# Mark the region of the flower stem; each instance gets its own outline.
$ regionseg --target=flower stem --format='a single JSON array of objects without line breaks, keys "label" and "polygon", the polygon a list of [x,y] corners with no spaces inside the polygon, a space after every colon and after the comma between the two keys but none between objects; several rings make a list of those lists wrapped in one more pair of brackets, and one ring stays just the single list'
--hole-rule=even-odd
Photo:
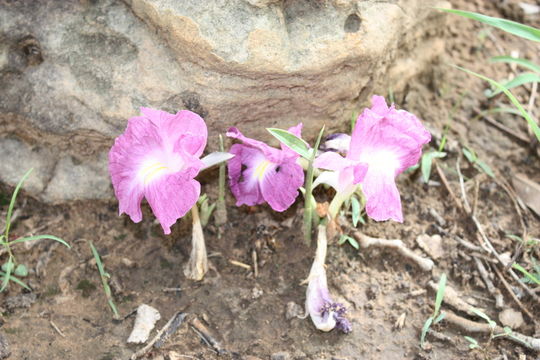
[{"label": "flower stem", "polygon": [[311,246],[311,237],[312,227],[314,220],[314,210],[312,205],[313,201],[312,187],[313,181],[313,163],[325,129],[324,124],[319,133],[315,146],[312,151],[311,157],[309,160],[305,181],[304,212],[304,221],[303,225],[304,235],[304,240],[307,246]]},{"label": "flower stem", "polygon": [[201,281],[208,270],[207,255],[204,237],[197,204],[196,204],[191,208],[193,222],[192,223],[193,228],[192,239],[192,248],[189,261],[184,270],[184,275],[189,279],[197,281]]},{"label": "flower stem", "polygon": [[331,220],[335,220],[337,217],[344,201],[349,197],[350,197],[350,194],[346,194],[341,192],[337,192],[331,202],[328,209],[328,213],[331,219]]},{"label": "flower stem", "polygon": [[[218,195],[216,210],[214,217],[216,225],[224,225],[227,221],[227,212],[225,202],[225,188],[226,166],[226,162],[222,162],[219,167]],[[219,136],[219,151],[224,152],[223,138],[221,134]],[[218,234],[218,236],[221,235],[221,230]]]}]

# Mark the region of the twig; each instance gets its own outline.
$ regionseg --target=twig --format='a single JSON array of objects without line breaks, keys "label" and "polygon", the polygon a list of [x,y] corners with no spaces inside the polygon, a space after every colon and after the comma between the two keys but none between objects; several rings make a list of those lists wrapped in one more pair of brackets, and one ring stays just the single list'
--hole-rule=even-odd
[{"label": "twig", "polygon": [[257,251],[254,249],[252,249],[252,254],[251,252],[252,258],[254,274],[254,277],[257,278],[258,276],[258,260]]},{"label": "twig", "polygon": [[[476,316],[476,314],[471,311],[472,306],[463,300],[458,292],[447,283],[445,289],[443,301],[457,310],[471,315]],[[432,289],[433,291],[438,292],[438,284],[433,281],[429,281],[428,284]]]},{"label": "twig", "polygon": [[190,321],[191,328],[211,347],[216,351],[219,355],[224,354],[227,352],[222,346],[216,339],[208,328],[196,317]]},{"label": "twig", "polygon": [[493,269],[503,284],[507,291],[511,296],[512,298],[523,312],[534,322],[536,323],[536,319],[535,318],[524,306],[514,292],[504,277],[501,273],[496,267],[497,266],[493,266]]},{"label": "twig", "polygon": [[[445,315],[444,321],[452,324],[470,333],[501,334],[505,334],[504,329],[497,325],[494,330],[487,324],[475,322],[457,315],[451,311],[444,311]],[[503,337],[504,338],[514,342],[534,351],[540,351],[540,339],[535,338],[512,331],[511,335],[505,336],[498,336],[497,338]]]},{"label": "twig", "polygon": [[362,248],[375,247],[384,247],[394,249],[398,251],[402,255],[408,258],[413,261],[424,271],[430,271],[434,268],[434,263],[431,259],[423,257],[417,254],[405,246],[402,240],[396,239],[385,239],[373,238],[363,234],[357,231],[356,230],[353,234],[359,243]]},{"label": "twig", "polygon": [[444,173],[436,161],[435,162],[435,166],[438,174],[445,187],[454,201],[458,209],[462,209],[462,205],[460,201],[458,199],[450,186],[446,177]]},{"label": "twig", "polygon": [[188,314],[182,313],[184,312],[178,311],[173,316],[163,327],[151,341],[145,346],[133,354],[130,358],[130,360],[135,360],[147,354],[158,340],[160,340],[162,336],[167,330],[175,321],[176,317],[181,317],[182,322]]},{"label": "twig", "polygon": [[241,267],[247,270],[251,270],[251,266],[247,264],[243,263],[239,261],[234,260],[230,259],[232,260],[229,260],[229,263],[235,266]]},{"label": "twig", "polygon": [[486,285],[488,291],[495,299],[495,304],[496,308],[500,309],[504,307],[504,299],[500,291],[494,286],[484,265],[477,257],[473,257],[477,268],[483,280]]},{"label": "twig", "polygon": [[57,333],[61,336],[65,338],[66,336],[58,327],[52,320],[50,320],[50,324]]},{"label": "twig", "polygon": [[459,156],[456,162],[456,168],[459,179],[463,203],[464,205],[464,209],[467,214],[472,214],[472,210],[468,200],[464,185],[464,181],[460,168],[460,159]]}]

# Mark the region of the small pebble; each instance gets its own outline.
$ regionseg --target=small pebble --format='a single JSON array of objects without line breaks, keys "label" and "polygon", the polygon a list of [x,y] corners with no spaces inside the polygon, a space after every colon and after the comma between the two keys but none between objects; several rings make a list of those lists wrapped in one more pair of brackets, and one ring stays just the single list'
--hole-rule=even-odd
[{"label": "small pebble", "polygon": [[286,313],[285,315],[287,320],[290,320],[298,317],[304,315],[304,311],[303,307],[291,301],[287,303]]},{"label": "small pebble", "polygon": [[517,329],[521,327],[524,323],[524,320],[522,314],[518,311],[511,308],[507,308],[499,313],[499,319],[501,323],[505,326],[507,326],[513,329]]},{"label": "small pebble", "polygon": [[290,360],[291,358],[290,354],[287,352],[278,352],[271,355],[271,360]]},{"label": "small pebble", "polygon": [[8,297],[5,301],[5,305],[8,310],[11,311],[18,308],[29,308],[36,300],[36,294],[34,293],[29,293],[25,294],[22,294]]}]

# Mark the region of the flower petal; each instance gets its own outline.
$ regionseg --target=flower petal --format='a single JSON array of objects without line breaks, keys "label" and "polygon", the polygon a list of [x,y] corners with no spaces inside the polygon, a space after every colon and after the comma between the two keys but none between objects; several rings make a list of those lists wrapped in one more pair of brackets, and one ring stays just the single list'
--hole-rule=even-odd
[{"label": "flower petal", "polygon": [[164,176],[150,183],[145,190],[145,196],[154,214],[160,223],[166,235],[171,233],[170,227],[180,218],[184,216],[196,203],[200,194],[200,184],[184,172],[180,172],[173,174]]},{"label": "flower petal", "polygon": [[235,156],[228,161],[228,174],[231,191],[237,200],[236,205],[239,206],[244,204],[251,206],[263,203],[264,199],[260,191],[259,186],[255,172],[257,167],[261,162],[266,160],[265,156],[259,149],[241,144],[233,144],[229,152]]},{"label": "flower petal", "polygon": [[367,215],[377,221],[384,221],[390,219],[394,220],[398,222],[403,222],[403,218],[399,191],[395,183],[393,171],[389,171],[383,167],[370,167],[366,175],[362,184],[362,189],[366,199],[366,209]]},{"label": "flower petal", "polygon": [[351,161],[334,152],[325,152],[318,156],[315,160],[313,164],[314,168],[319,168],[329,170],[339,171],[351,165],[352,163]]},{"label": "flower petal", "polygon": [[260,183],[261,191],[263,197],[274,210],[280,212],[284,211],[290,207],[294,202],[299,193],[298,190],[304,181],[304,173],[301,166],[291,159],[279,164],[272,164],[268,166]]},{"label": "flower petal", "polygon": [[229,137],[240,140],[245,144],[253,147],[261,151],[267,159],[268,158],[271,162],[277,163],[281,162],[283,158],[283,152],[277,149],[273,148],[269,146],[263,142],[249,138],[245,137],[236,127],[232,127],[228,129],[226,135]]}]

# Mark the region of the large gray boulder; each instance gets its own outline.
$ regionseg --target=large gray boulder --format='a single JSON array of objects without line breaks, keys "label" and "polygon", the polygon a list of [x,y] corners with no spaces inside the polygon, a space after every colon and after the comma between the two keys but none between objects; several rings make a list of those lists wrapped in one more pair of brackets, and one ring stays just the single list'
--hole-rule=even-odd
[{"label": "large gray boulder", "polygon": [[129,117],[137,115],[140,105],[174,112],[186,108],[203,115],[209,127],[211,149],[218,134],[234,124],[251,137],[270,139],[264,128],[269,126],[285,128],[303,121],[307,138],[312,138],[323,123],[333,129],[343,126],[374,92],[385,94],[389,88],[399,91],[422,72],[429,70],[443,49],[444,16],[431,7],[446,5],[436,0],[366,1],[338,0],[127,0],[123,2],[108,0],[57,1],[53,0],[0,0],[0,181],[13,185],[29,167],[36,168],[27,185],[29,191],[42,200],[53,202],[81,199],[110,198],[112,194],[107,169],[107,153],[115,137],[122,132]]}]

